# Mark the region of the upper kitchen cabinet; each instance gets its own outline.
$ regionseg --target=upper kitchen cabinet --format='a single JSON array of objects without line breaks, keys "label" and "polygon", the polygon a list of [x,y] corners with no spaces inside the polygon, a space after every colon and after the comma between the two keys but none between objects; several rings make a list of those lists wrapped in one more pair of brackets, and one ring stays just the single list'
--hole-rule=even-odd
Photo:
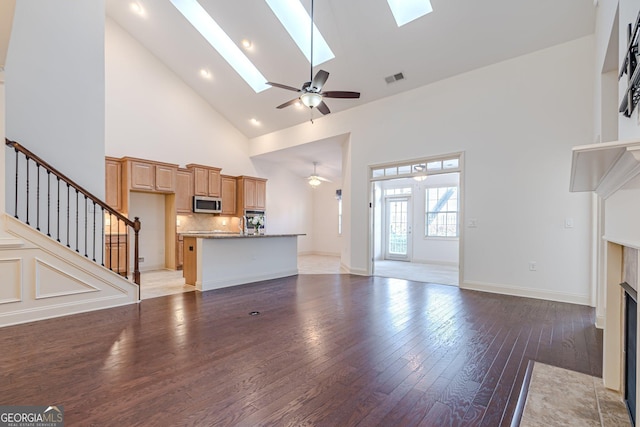
[{"label": "upper kitchen cabinet", "polygon": [[192,213],[192,202],[194,187],[194,175],[192,171],[188,169],[179,168],[176,175],[176,213],[188,214]]},{"label": "upper kitchen cabinet", "polygon": [[221,192],[222,204],[221,215],[236,215],[236,193],[237,183],[235,177],[225,175],[221,175]]},{"label": "upper kitchen cabinet", "polygon": [[241,176],[237,178],[237,211],[238,215],[242,215],[244,210],[265,210],[266,206],[266,179],[246,176]]},{"label": "upper kitchen cabinet", "polygon": [[122,200],[122,164],[119,159],[109,157],[105,157],[105,200],[107,204],[120,213],[123,207]]},{"label": "upper kitchen cabinet", "polygon": [[178,164],[170,164],[134,158],[123,157],[123,167],[126,185],[129,190],[138,191],[166,193],[174,193],[176,189],[176,177],[178,168]]},{"label": "upper kitchen cabinet", "polygon": [[185,166],[193,172],[194,186],[193,194],[198,196],[221,197],[221,169],[213,167],[195,164],[189,164]]}]

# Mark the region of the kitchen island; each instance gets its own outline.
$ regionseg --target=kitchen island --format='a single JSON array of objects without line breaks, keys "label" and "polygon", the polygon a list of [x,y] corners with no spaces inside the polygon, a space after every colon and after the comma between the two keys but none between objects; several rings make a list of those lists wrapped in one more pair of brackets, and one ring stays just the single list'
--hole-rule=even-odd
[{"label": "kitchen island", "polygon": [[204,291],[294,275],[298,274],[297,263],[297,237],[302,234],[266,234],[254,235],[236,234],[199,233],[195,234],[184,234],[184,263],[183,272],[186,284],[195,286],[197,290]]}]

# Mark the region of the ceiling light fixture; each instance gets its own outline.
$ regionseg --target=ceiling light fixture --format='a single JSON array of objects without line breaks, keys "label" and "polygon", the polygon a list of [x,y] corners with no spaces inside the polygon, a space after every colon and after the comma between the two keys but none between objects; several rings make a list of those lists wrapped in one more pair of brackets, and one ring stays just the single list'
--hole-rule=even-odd
[{"label": "ceiling light fixture", "polygon": [[430,0],[387,0],[388,3],[398,27],[402,26],[433,11],[433,9]]},{"label": "ceiling light fixture", "polygon": [[246,49],[251,49],[252,47],[252,43],[251,41],[247,39],[243,39],[241,43],[242,43],[242,46]]},{"label": "ceiling light fixture", "polygon": [[141,5],[137,2],[132,2],[130,5],[130,9],[135,13],[142,16],[143,14],[144,16],[144,10]]},{"label": "ceiling light fixture", "polygon": [[[319,65],[331,59],[336,58],[328,44],[318,29],[311,19],[305,8],[299,0],[265,0],[265,1],[310,63]],[[310,46],[311,37],[309,29],[311,24],[313,24],[314,48],[312,53]]]},{"label": "ceiling light fixture", "polygon": [[305,92],[307,93],[303,93],[300,97],[300,101],[306,106],[310,108],[313,108],[318,106],[322,101],[322,97],[323,96],[318,93],[310,92]]},{"label": "ceiling light fixture", "polygon": [[236,44],[196,0],[170,0],[173,5],[207,41],[234,69],[247,83],[257,93],[258,93],[271,87],[266,84],[266,79],[241,50]]},{"label": "ceiling light fixture", "polygon": [[414,165],[413,168],[418,174],[413,177],[415,181],[423,181],[427,179],[426,166],[427,165],[421,164],[419,165]]},{"label": "ceiling light fixture", "polygon": [[200,76],[206,79],[211,79],[212,76],[210,71],[204,68],[200,70]]},{"label": "ceiling light fixture", "polygon": [[260,121],[255,118],[251,118],[251,120],[250,120],[252,124],[256,126],[260,125]]},{"label": "ceiling light fixture", "polygon": [[321,184],[321,182],[317,177],[313,176],[309,178],[308,182],[311,187],[316,188]]}]

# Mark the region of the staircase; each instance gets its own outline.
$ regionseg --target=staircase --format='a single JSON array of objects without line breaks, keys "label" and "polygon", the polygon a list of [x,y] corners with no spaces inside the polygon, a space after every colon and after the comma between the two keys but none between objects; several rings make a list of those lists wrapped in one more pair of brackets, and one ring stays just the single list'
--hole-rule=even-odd
[{"label": "staircase", "polygon": [[8,245],[0,246],[0,320],[1,326],[140,302],[140,275],[138,263],[138,237],[140,222],[138,218],[132,221],[112,208],[17,142],[6,140],[7,148],[6,231],[14,237]]}]

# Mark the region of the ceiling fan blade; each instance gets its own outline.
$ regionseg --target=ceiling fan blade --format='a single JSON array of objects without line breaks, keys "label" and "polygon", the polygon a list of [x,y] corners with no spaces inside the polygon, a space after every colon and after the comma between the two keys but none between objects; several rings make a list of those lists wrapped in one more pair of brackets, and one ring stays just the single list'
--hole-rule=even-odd
[{"label": "ceiling fan blade", "polygon": [[282,104],[276,107],[277,109],[281,109],[289,106],[294,104],[299,101],[299,98],[295,98]]},{"label": "ceiling fan blade", "polygon": [[266,84],[283,89],[297,92],[301,92],[301,90],[287,85],[271,82],[266,82]]},{"label": "ceiling fan blade", "polygon": [[344,91],[328,91],[327,92],[323,92],[320,94],[324,97],[331,98],[360,98],[360,93],[358,92]]},{"label": "ceiling fan blade", "polygon": [[311,83],[311,88],[313,88],[319,92],[327,80],[329,76],[329,73],[323,70],[319,70],[316,74]]},{"label": "ceiling fan blade", "polygon": [[303,91],[308,88],[311,84],[310,80],[309,82],[305,82],[302,87],[302,91]]},{"label": "ceiling fan blade", "polygon": [[316,107],[316,109],[322,113],[324,115],[331,113],[327,105],[322,100]]}]

